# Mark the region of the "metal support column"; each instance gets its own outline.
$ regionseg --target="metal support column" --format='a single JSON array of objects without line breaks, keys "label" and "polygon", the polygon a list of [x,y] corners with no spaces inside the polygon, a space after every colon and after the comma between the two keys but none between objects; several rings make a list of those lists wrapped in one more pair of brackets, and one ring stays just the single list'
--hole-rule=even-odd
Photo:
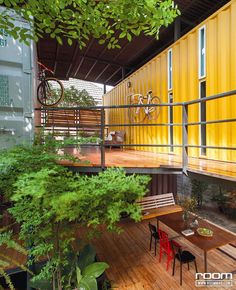
[{"label": "metal support column", "polygon": [[122,67],[122,80],[124,80],[125,79],[126,71],[125,67]]},{"label": "metal support column", "polygon": [[103,93],[106,94],[106,84],[104,84],[103,89]]},{"label": "metal support column", "polygon": [[188,105],[183,105],[182,108],[182,161],[183,173],[187,175],[188,159],[188,124],[187,126],[188,120]]},{"label": "metal support column", "polygon": [[105,155],[104,138],[105,122],[105,112],[103,107],[101,110],[101,135],[100,133],[101,138],[101,142],[100,146],[101,150],[101,165],[102,171],[105,167]]},{"label": "metal support column", "polygon": [[174,22],[174,41],[177,41],[181,36],[181,19],[179,16]]}]

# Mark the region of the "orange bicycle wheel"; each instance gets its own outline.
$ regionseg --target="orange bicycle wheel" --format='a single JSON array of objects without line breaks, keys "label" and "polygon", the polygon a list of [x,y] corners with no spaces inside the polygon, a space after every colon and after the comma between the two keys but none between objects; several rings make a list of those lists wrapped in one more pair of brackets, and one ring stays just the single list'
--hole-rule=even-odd
[{"label": "orange bicycle wheel", "polygon": [[[155,120],[159,117],[161,109],[161,106],[156,106],[154,107],[149,107],[148,110],[148,119],[151,120]],[[150,104],[161,104],[161,99],[159,97],[155,96],[151,98]]]},{"label": "orange bicycle wheel", "polygon": [[[145,111],[144,113],[144,108],[138,107],[130,107],[128,110],[128,114],[130,123],[142,123],[144,120],[146,116]],[[140,94],[132,94],[127,97],[128,99],[128,104],[131,105],[138,105],[140,102],[140,98],[144,97]]]}]

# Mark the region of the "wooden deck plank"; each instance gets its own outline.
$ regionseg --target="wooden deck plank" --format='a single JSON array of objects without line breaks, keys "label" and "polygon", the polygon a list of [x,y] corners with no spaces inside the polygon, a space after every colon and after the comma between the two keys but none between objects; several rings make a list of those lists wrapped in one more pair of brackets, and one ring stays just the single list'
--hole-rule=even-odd
[{"label": "wooden deck plank", "polygon": [[[183,272],[183,286],[181,287],[179,283],[179,264],[177,263],[175,276],[173,277],[171,273],[171,266],[168,272],[165,269],[165,258],[160,264],[158,261],[158,255],[154,257],[154,246],[151,252],[148,250],[149,246],[149,237],[148,221],[143,221],[139,223],[135,223],[127,220],[120,223],[124,231],[121,235],[115,235],[110,233],[104,232],[102,236],[93,242],[99,257],[110,265],[107,274],[109,279],[113,280],[114,285],[118,290],[147,289],[175,290],[182,289],[190,290],[199,288],[194,286],[195,280],[195,273],[193,264],[188,272],[186,265],[184,265]],[[209,272],[232,272],[236,270],[236,264],[234,260],[220,252],[216,250],[212,250],[208,256]],[[195,255],[197,260],[199,271],[203,272],[203,255],[201,250],[189,242],[181,236],[178,240],[181,244]],[[176,236],[176,233],[163,225],[164,229],[168,232],[170,236]],[[156,218],[150,221],[154,224],[156,223]],[[159,244],[157,248],[157,254],[159,251]],[[219,289],[212,287],[210,289]],[[210,288],[200,288],[203,289],[208,289]],[[221,289],[228,289],[222,287]],[[236,277],[234,274],[234,280]]]},{"label": "wooden deck plank", "polygon": [[[167,290],[171,289],[173,290],[184,289],[186,290],[199,289],[194,286],[195,280],[195,273],[193,264],[190,267],[189,272],[184,264],[183,273],[183,286],[179,286],[179,263],[176,264],[176,272],[173,278],[170,267],[168,273],[166,270],[165,257],[160,264],[158,260],[159,244],[157,247],[157,257],[154,256],[154,247],[149,252],[149,237],[148,221],[143,221],[138,223],[125,219],[120,224],[124,231],[119,235],[105,231],[100,237],[92,241],[96,249],[99,259],[108,263],[110,267],[107,271],[108,278],[113,281],[113,286],[120,290],[149,290],[158,290],[156,289]],[[236,264],[235,260],[216,250],[212,250],[208,255],[209,272],[234,272],[236,269]],[[183,245],[184,249],[188,249],[196,256],[199,272],[203,272],[203,255],[199,248],[195,246],[183,237],[178,237],[178,242]],[[10,255],[22,263],[26,263],[26,257],[21,256],[16,252],[14,253],[8,249]],[[163,224],[162,228],[167,231],[170,237],[176,236],[175,232]],[[156,222],[156,218],[151,220],[154,225]],[[1,251],[6,251],[1,246]],[[233,278],[236,279],[236,271]],[[222,287],[221,289],[232,289]],[[200,288],[207,290],[208,288]],[[218,289],[220,288],[211,288],[212,289]]]},{"label": "wooden deck plank", "polygon": [[[182,161],[180,156],[142,151],[113,149],[111,150],[107,149],[105,152],[105,163],[106,167],[113,167],[136,168],[149,168],[182,169]],[[197,173],[213,177],[220,178],[231,181],[236,181],[236,163],[197,158],[189,158],[188,170],[191,172]],[[76,154],[83,161],[90,160],[90,166],[94,166],[98,167],[101,166],[101,157],[100,152],[96,152],[92,153],[91,152],[85,155]],[[76,166],[76,167],[83,166],[89,166],[85,162],[75,163],[68,162],[64,161],[64,164]]]}]

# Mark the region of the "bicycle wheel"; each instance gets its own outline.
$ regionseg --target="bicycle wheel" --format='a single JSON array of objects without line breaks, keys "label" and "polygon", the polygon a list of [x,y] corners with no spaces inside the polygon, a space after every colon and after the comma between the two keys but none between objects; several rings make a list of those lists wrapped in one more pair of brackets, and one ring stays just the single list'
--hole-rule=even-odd
[{"label": "bicycle wheel", "polygon": [[[161,109],[161,107],[160,106],[157,106],[153,107],[149,107],[148,110],[148,119],[151,120],[155,120],[159,117]],[[155,96],[151,98],[150,104],[161,104],[161,99],[159,97]]]},{"label": "bicycle wheel", "polygon": [[46,79],[42,81],[39,85],[37,89],[37,98],[40,104],[44,106],[54,106],[58,104],[62,99],[64,95],[64,88],[62,82],[55,78],[46,78]]},{"label": "bicycle wheel", "polygon": [[[145,108],[137,107],[130,107],[128,111],[128,115],[129,117],[130,123],[139,123],[143,122],[146,116],[144,109]],[[136,105],[140,104],[140,98],[143,97],[141,94],[133,94],[128,96],[128,104],[131,105]]]}]

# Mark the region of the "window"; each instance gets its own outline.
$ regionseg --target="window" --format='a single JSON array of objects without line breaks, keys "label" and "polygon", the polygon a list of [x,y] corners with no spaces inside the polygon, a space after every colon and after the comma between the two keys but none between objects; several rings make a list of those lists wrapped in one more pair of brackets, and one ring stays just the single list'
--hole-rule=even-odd
[{"label": "window", "polygon": [[[201,124],[200,127],[200,142],[201,146],[206,146],[206,124]],[[200,102],[200,120],[201,122],[205,122],[206,120],[206,102],[202,102],[201,104]],[[205,98],[206,96],[206,82],[204,81],[202,82],[200,82],[200,98]],[[206,155],[206,148],[200,148],[201,155]]]},{"label": "window", "polygon": [[[173,126],[169,126],[169,145],[173,145],[174,143],[174,139],[173,132],[174,134]],[[170,125],[171,124],[173,124],[173,106],[169,106],[169,110],[168,115]],[[173,93],[169,93],[169,103],[173,103]],[[173,152],[174,150],[174,148],[172,147],[170,147],[170,152]]]},{"label": "window", "polygon": [[170,49],[171,50],[168,50],[167,57],[168,69],[167,67],[168,75],[168,90],[172,90],[172,49]]},{"label": "window", "polygon": [[199,78],[204,78],[206,75],[206,35],[205,30],[206,32],[206,28],[204,25],[203,27],[199,29]]}]

